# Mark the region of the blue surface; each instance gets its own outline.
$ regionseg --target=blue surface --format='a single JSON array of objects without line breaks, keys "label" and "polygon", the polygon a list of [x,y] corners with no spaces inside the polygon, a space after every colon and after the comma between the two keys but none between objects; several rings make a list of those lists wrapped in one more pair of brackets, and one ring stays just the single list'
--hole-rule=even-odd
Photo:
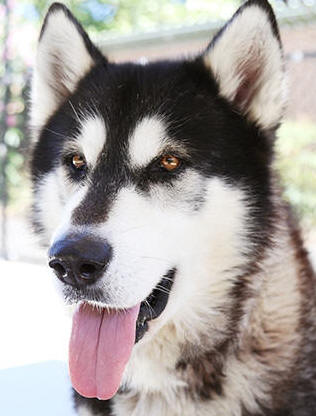
[{"label": "blue surface", "polygon": [[67,371],[67,367],[64,362],[56,361],[49,361],[20,367],[18,367],[0,370],[0,415],[7,416],[75,416],[71,398],[71,387]]}]

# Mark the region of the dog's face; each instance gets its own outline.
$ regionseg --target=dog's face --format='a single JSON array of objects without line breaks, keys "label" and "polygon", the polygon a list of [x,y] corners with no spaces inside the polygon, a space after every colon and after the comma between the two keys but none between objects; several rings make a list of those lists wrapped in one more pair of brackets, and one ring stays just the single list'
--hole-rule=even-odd
[{"label": "dog's face", "polygon": [[[137,340],[150,328],[147,338],[167,322],[179,318],[186,320],[195,319],[206,299],[215,316],[229,309],[231,293],[237,278],[257,259],[269,231],[269,214],[271,209],[269,164],[271,157],[270,135],[280,121],[283,105],[283,82],[282,55],[275,20],[267,3],[252,0],[243,7],[217,36],[203,54],[193,59],[151,63],[147,65],[109,63],[91,42],[77,21],[60,5],[52,6],[46,18],[41,35],[33,86],[32,120],[35,139],[32,167],[34,182],[34,223],[50,247],[50,265],[54,268],[67,301],[72,303],[83,301],[121,310],[141,305],[137,320]],[[225,321],[220,320],[218,324],[225,328]]]}]

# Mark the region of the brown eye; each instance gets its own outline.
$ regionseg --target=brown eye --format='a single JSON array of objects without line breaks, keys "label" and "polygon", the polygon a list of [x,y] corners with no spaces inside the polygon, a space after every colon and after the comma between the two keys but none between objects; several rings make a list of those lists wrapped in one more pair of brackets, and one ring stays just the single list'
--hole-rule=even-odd
[{"label": "brown eye", "polygon": [[176,157],[171,155],[166,155],[161,158],[160,163],[162,167],[169,171],[172,171],[178,168],[179,167],[181,162],[179,161],[181,160]]},{"label": "brown eye", "polygon": [[86,165],[85,159],[82,156],[78,155],[74,155],[73,157],[72,155],[72,160],[71,160],[73,167],[79,170],[85,167]]}]

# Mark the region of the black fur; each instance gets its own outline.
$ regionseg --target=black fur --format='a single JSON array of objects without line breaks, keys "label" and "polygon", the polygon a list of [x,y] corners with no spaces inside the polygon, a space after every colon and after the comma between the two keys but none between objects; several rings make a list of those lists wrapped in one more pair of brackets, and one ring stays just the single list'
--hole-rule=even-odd
[{"label": "black fur", "polygon": [[254,217],[251,235],[260,242],[266,241],[269,231],[271,214],[269,165],[272,155],[272,146],[270,138],[254,124],[249,122],[241,115],[235,112],[231,104],[219,96],[217,84],[205,67],[201,58],[190,61],[166,62],[153,63],[146,66],[134,64],[110,64],[105,61],[99,62],[79,84],[77,89],[71,97],[72,107],[67,100],[44,126],[33,154],[32,173],[35,181],[66,160],[63,147],[69,138],[73,138],[79,129],[72,106],[79,112],[97,113],[103,117],[107,130],[106,146],[97,167],[89,174],[95,184],[75,213],[75,220],[78,224],[105,221],[115,195],[120,188],[130,183],[136,184],[140,192],[146,192],[151,183],[162,182],[172,184],[175,177],[181,175],[181,171],[170,174],[153,164],[141,170],[132,170],[126,159],[127,137],[140,119],[147,115],[161,115],[166,120],[169,136],[184,147],[188,156],[184,157],[182,169],[191,168],[202,173],[205,177],[220,176],[228,183],[241,186],[248,190]]},{"label": "black fur", "polygon": [[[108,62],[91,42],[81,26],[63,5],[56,3],[51,6],[41,33],[42,37],[50,14],[60,8],[77,28],[84,40],[87,50],[95,61],[94,67],[79,83],[74,93],[68,97],[42,128],[33,152],[32,173],[34,184],[60,164],[69,165],[69,154],[64,150],[68,140],[74,141],[80,127],[76,115],[87,114],[96,114],[104,120],[107,132],[107,141],[96,167],[88,167],[86,176],[75,177],[74,171],[68,175],[74,181],[90,181],[95,184],[75,211],[72,220],[76,225],[97,224],[106,220],[114,200],[120,189],[130,184],[135,185],[138,192],[147,195],[152,184],[158,183],[171,189],[175,181],[187,169],[194,169],[206,178],[221,177],[226,183],[244,189],[250,209],[251,222],[248,226],[250,244],[252,252],[247,251],[248,263],[235,273],[240,277],[231,290],[230,297],[233,301],[229,314],[230,324],[225,342],[216,350],[194,355],[187,354],[178,362],[176,370],[183,374],[189,373],[193,383],[186,393],[196,400],[211,400],[223,394],[223,383],[225,383],[224,364],[228,350],[234,346],[234,332],[242,317],[244,301],[253,296],[248,289],[249,278],[259,270],[259,265],[274,232],[274,222],[277,217],[272,199],[272,185],[271,163],[273,156],[274,129],[267,131],[245,117],[234,104],[220,96],[218,84],[200,56],[190,60],[160,61],[144,66],[130,63],[116,64]],[[273,411],[262,406],[262,414],[268,416],[313,416],[316,406],[315,390],[316,344],[312,329],[305,335],[308,339],[302,349],[305,354],[299,357],[300,364],[297,373],[274,394]],[[174,147],[170,151],[182,160],[180,168],[173,172],[167,172],[159,166],[159,157],[142,169],[131,167],[127,158],[128,138],[138,122],[146,116],[160,116],[166,124],[168,136],[173,139]],[[280,37],[273,11],[266,0],[249,0],[217,35],[208,48],[212,48],[235,17],[248,6],[257,5],[267,13],[276,39],[280,42]],[[76,407],[84,405],[105,416],[112,414],[110,401],[103,402],[96,399],[85,399],[74,392]],[[302,284],[305,297],[314,292],[307,278]],[[200,209],[204,203],[203,194],[198,201],[189,201],[195,209]],[[307,318],[302,320],[302,327],[314,329],[314,323]],[[298,252],[298,260],[304,269],[308,263],[305,256]],[[241,416],[260,416],[249,413],[244,409]],[[42,229],[38,218],[34,214],[36,227]],[[312,271],[306,269],[306,276],[311,276]],[[301,242],[296,241],[296,246],[301,248]],[[312,316],[306,311],[305,316]],[[78,301],[82,294],[78,293]],[[308,311],[313,308],[309,304]],[[307,375],[306,368],[310,369]]]},{"label": "black fur", "polygon": [[[63,149],[66,140],[73,138],[78,131],[78,121],[73,113],[96,113],[103,118],[107,129],[107,143],[97,168],[88,174],[97,186],[92,189],[75,213],[75,222],[81,224],[104,221],[119,189],[130,183],[136,184],[140,192],[146,192],[150,184],[157,182],[168,183],[172,186],[173,179],[187,167],[195,169],[207,177],[219,176],[229,183],[248,189],[254,219],[251,231],[252,238],[259,244],[266,242],[270,231],[270,222],[272,206],[270,199],[270,180],[269,167],[272,156],[272,144],[267,132],[263,131],[236,111],[233,105],[220,96],[217,83],[200,57],[190,61],[185,60],[152,63],[145,66],[134,64],[111,64],[99,54],[80,25],[65,6],[55,2],[51,7],[45,20],[42,31],[43,36],[49,15],[57,9],[61,9],[75,25],[82,36],[89,52],[96,60],[96,65],[80,83],[71,98],[71,106],[67,99],[43,128],[33,154],[32,171],[34,182],[55,167],[64,162],[67,156]],[[187,156],[183,158],[181,170],[171,174],[158,167],[157,160],[143,170],[131,170],[126,159],[127,137],[141,118],[152,115],[161,115],[167,123],[168,135],[186,149]],[[279,36],[273,12],[266,1],[251,0],[242,7],[255,3],[263,7],[269,16],[276,36]],[[201,201],[196,201],[197,206],[201,206]]]},{"label": "black fur", "polygon": [[82,406],[86,407],[87,408],[93,412],[93,414],[105,416],[111,416],[111,400],[105,401],[99,400],[95,398],[88,399],[88,398],[83,397],[80,395],[74,390],[73,389],[73,394],[75,410]]}]

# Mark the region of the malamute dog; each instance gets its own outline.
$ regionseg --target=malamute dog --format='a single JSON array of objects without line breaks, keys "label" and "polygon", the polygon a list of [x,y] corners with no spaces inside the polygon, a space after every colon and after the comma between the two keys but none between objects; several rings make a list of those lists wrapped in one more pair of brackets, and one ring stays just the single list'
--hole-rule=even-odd
[{"label": "malamute dog", "polygon": [[316,305],[314,276],[298,231],[280,194],[277,177],[271,166],[275,136],[285,105],[283,55],[277,23],[270,5],[264,0],[247,1],[200,54],[191,58],[155,62],[143,65],[133,63],[115,64],[107,60],[65,6],[56,2],[49,10],[41,32],[33,83],[31,116],[34,140],[32,171],[34,183],[34,225],[49,247],[49,265],[54,271],[66,302],[77,306],[74,314],[69,356],[70,372],[78,414],[112,416],[312,416],[316,414]]}]

